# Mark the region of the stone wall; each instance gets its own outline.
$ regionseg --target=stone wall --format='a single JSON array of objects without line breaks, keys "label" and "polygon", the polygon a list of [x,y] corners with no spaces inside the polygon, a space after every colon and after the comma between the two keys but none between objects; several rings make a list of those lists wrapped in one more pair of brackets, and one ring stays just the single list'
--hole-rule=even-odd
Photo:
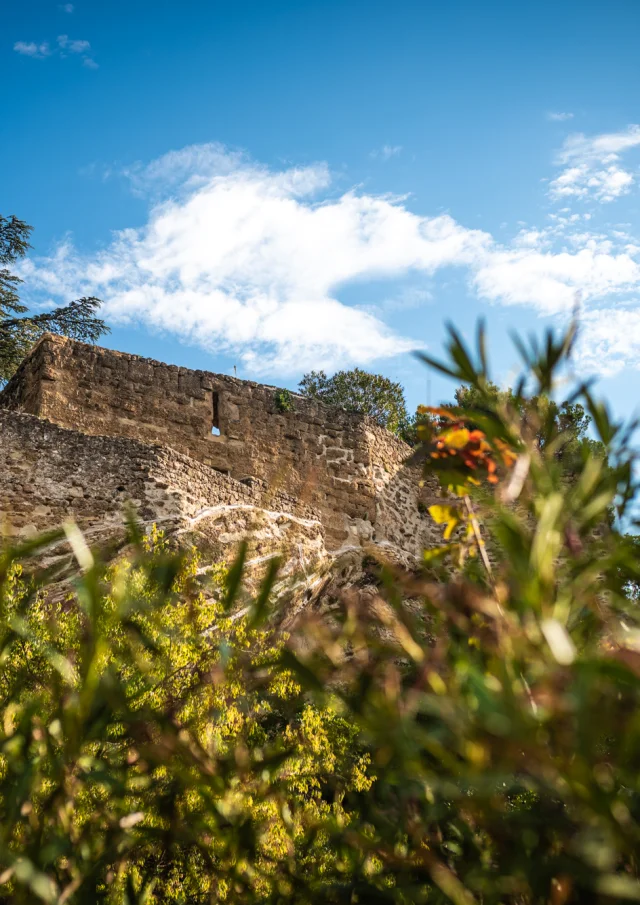
[{"label": "stone wall", "polygon": [[378,426],[369,424],[367,432],[371,451],[372,473],[376,502],[375,530],[373,539],[379,547],[387,546],[394,550],[400,550],[412,557],[421,558],[423,550],[441,543],[442,530],[433,520],[428,512],[428,506],[441,501],[438,494],[439,485],[436,479],[424,480],[422,467],[407,454],[408,448],[401,440]]},{"label": "stone wall", "polygon": [[[293,410],[278,412],[275,388],[201,371],[194,371],[51,336],[43,337],[0,397],[0,405],[24,411],[86,434],[128,437],[172,448],[239,479],[258,478],[322,510],[324,523],[335,547],[347,538],[346,524],[350,517],[370,521],[376,516],[369,467],[371,457],[357,416],[325,407],[299,396],[293,396]],[[215,421],[220,434],[211,433]]]},{"label": "stone wall", "polygon": [[[0,407],[31,414],[85,435],[126,438],[164,448],[165,468],[180,461],[175,454],[183,454],[205,466],[207,474],[214,470],[260,489],[260,495],[286,495],[290,511],[306,506],[319,513],[330,550],[368,542],[385,543],[415,552],[432,543],[435,527],[423,508],[419,469],[406,464],[411,449],[369,419],[292,393],[290,411],[279,411],[276,388],[199,370],[191,370],[49,335],[42,338],[0,395]],[[193,464],[182,483],[185,494],[192,494]],[[176,485],[180,483],[182,464],[173,471]],[[129,465],[121,483],[128,487]],[[87,450],[95,453],[95,444],[88,443]],[[88,456],[77,451],[84,463]]]},{"label": "stone wall", "polygon": [[[0,447],[2,459],[2,479],[0,483],[0,531],[24,538],[74,519],[92,545],[124,539],[126,511],[131,506],[144,527],[155,523],[172,535],[182,534],[206,553],[209,562],[233,559],[240,540],[249,540],[251,558],[255,564],[284,549],[288,554],[288,571],[310,572],[325,560],[324,530],[316,512],[281,492],[272,493],[260,482],[249,487],[173,450],[124,438],[91,436],[65,429],[34,416],[0,409]],[[68,546],[61,543],[54,551],[68,557]]]},{"label": "stone wall", "polygon": [[259,497],[255,490],[183,456],[165,449],[122,438],[89,436],[61,428],[37,417],[0,410],[0,435],[2,442],[2,480],[0,484],[0,516],[13,533],[26,535],[61,524],[71,516],[82,526],[103,519],[121,521],[126,502],[132,504],[143,521],[194,516],[199,510],[217,503],[257,505]]}]

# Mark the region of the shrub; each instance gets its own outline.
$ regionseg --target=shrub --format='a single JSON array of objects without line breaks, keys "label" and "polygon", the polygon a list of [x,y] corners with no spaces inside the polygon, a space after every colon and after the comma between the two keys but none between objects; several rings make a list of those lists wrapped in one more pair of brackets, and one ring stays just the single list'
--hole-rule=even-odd
[{"label": "shrub", "polygon": [[[286,638],[259,626],[258,609],[245,616],[229,613],[230,601],[237,601],[239,573],[214,568],[214,579],[204,590],[196,581],[198,554],[171,554],[160,531],[136,543],[131,556],[107,567],[94,560],[76,531],[69,535],[84,569],[74,593],[62,601],[49,600],[25,575],[20,560],[38,544],[5,550],[2,566],[2,745],[0,859],[1,901],[173,902],[262,901],[270,892],[303,829],[345,809],[320,795],[325,778],[334,771],[345,788],[367,786],[367,757],[354,729],[336,712],[319,713],[303,696],[291,672],[274,666]],[[305,845],[304,857],[320,868],[330,855],[322,838]],[[272,566],[263,589],[265,600],[276,572]]]},{"label": "shrub", "polygon": [[443,503],[431,513],[450,535],[417,575],[382,567],[379,595],[349,593],[330,614],[306,610],[287,634],[279,631],[274,586],[278,563],[270,562],[257,598],[247,601],[242,593],[243,551],[230,571],[219,569],[203,584],[196,552],[171,553],[162,535],[133,539],[131,555],[104,566],[88,551],[76,529],[67,529],[81,569],[71,593],[63,597],[46,576],[27,578],[22,566],[49,538],[4,548],[0,567],[0,815],[0,894],[5,902],[103,902],[432,903],[533,905],[637,900],[640,826],[640,671],[637,543],[621,534],[637,494],[629,430],[614,422],[585,385],[576,390],[605,449],[584,444],[575,479],[569,482],[554,451],[564,441],[556,419],[542,445],[534,398],[549,395],[570,354],[574,333],[548,341],[543,351],[523,349],[526,378],[517,401],[490,399],[481,333],[477,360],[452,331],[448,362],[433,364],[474,389],[480,404],[465,423],[449,410],[435,435],[430,429],[424,457],[443,482]]},{"label": "shrub", "polygon": [[276,391],[274,398],[276,409],[282,413],[290,411],[293,409],[293,400],[291,392],[286,389],[281,389]]}]

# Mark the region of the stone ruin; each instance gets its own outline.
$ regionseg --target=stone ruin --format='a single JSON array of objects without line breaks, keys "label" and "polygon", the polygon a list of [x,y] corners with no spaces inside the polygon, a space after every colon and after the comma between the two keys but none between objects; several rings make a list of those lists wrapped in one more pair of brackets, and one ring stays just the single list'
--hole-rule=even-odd
[{"label": "stone ruin", "polygon": [[193,532],[218,555],[227,556],[244,534],[254,537],[253,555],[260,560],[281,546],[297,552],[300,566],[313,559],[376,548],[379,554],[410,561],[439,540],[440,532],[426,511],[434,496],[433,488],[422,486],[420,468],[410,461],[411,448],[367,417],[324,405],[311,398],[291,393],[283,397],[277,388],[201,370],[192,370],[47,334],[40,339],[0,395],[0,530],[25,537],[73,518],[92,542],[123,530],[123,513],[128,503],[146,526],[154,522],[174,532]]}]

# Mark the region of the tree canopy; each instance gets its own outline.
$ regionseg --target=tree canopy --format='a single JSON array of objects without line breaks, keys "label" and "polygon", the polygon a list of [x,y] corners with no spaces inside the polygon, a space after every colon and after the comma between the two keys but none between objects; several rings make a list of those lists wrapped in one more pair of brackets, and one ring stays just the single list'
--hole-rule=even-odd
[{"label": "tree canopy", "polygon": [[468,384],[461,385],[455,392],[455,409],[466,414],[468,421],[473,424],[473,413],[488,413],[500,405],[511,409],[521,417],[524,430],[528,430],[540,449],[553,446],[553,453],[566,475],[576,474],[585,455],[589,452],[604,457],[605,449],[602,443],[588,437],[587,433],[592,422],[592,418],[581,403],[566,401],[558,402],[545,393],[526,397],[518,394],[510,387],[502,390],[494,383],[488,381],[482,391]]},{"label": "tree canopy", "polygon": [[349,411],[359,412],[373,418],[379,425],[388,429],[397,434],[401,433],[408,420],[403,386],[379,374],[373,374],[356,368],[351,370],[341,370],[329,378],[323,370],[307,372],[299,383],[299,390],[302,394],[316,398],[327,404],[337,406]]},{"label": "tree canopy", "polygon": [[[525,425],[529,425],[540,448],[554,443],[555,455],[567,475],[575,474],[587,451],[604,456],[604,446],[586,435],[592,420],[579,402],[556,402],[546,394],[526,398],[518,395],[510,388],[502,389],[488,380],[482,391],[468,384],[462,384],[454,391],[454,402],[443,404],[443,408],[463,413],[469,423],[473,424],[473,413],[480,417],[489,412],[487,406],[505,405],[519,413]],[[418,445],[426,427],[428,433],[441,426],[441,417],[430,414],[424,406],[419,407],[414,416],[408,415],[403,386],[383,376],[357,369],[339,371],[329,378],[324,371],[312,371],[305,374],[299,384],[301,394],[319,399],[325,403],[365,414],[403,439],[411,446]]]},{"label": "tree canopy", "polygon": [[95,342],[102,335],[109,332],[109,328],[96,314],[101,304],[100,300],[94,297],[82,297],[64,306],[36,313],[29,313],[28,307],[19,300],[18,287],[23,281],[9,268],[27,253],[32,226],[14,216],[6,217],[0,216],[0,385],[11,377],[32,345],[43,334],[47,332],[64,335],[84,341]]}]

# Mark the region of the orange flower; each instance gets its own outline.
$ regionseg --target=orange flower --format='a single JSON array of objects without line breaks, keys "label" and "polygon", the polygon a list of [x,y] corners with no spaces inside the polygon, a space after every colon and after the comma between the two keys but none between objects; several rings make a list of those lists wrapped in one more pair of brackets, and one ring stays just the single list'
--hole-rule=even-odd
[{"label": "orange flower", "polygon": [[[484,471],[487,481],[492,484],[497,484],[499,480],[496,456],[507,469],[515,463],[517,457],[504,441],[496,439],[492,445],[488,440],[484,432],[478,429],[468,429],[460,419],[455,420],[451,413],[442,409],[425,409],[453,422],[439,434],[432,438],[431,443],[430,457],[435,460],[447,460],[447,469],[452,467],[457,471],[466,471],[473,472]],[[477,480],[468,474],[464,480],[478,484]]]}]

